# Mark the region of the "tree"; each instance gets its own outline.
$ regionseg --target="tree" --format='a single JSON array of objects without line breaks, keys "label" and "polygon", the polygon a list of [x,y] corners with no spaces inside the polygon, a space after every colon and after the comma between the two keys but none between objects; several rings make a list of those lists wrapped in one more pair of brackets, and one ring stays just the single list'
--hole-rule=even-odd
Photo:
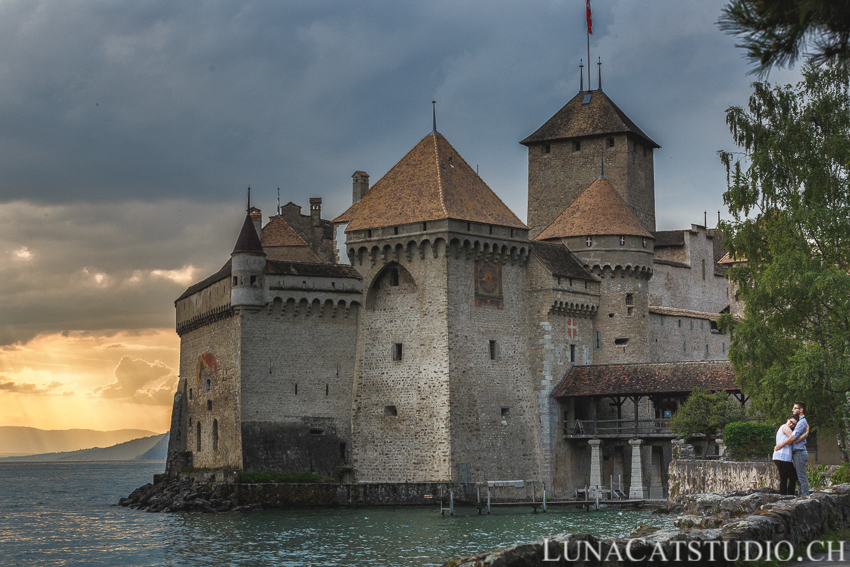
[{"label": "tree", "polygon": [[847,62],[818,67],[810,62],[803,69],[804,80],[795,86],[772,87],[767,83],[755,83],[747,111],[736,106],[727,109],[727,121],[735,143],[743,149],[742,153],[719,152],[727,171],[728,188],[723,197],[734,219],[721,225],[725,245],[734,259],[746,260],[727,271],[745,303],[743,318],[736,323],[729,314],[722,317],[720,324],[733,330],[729,355],[738,383],[764,417],[781,422],[797,399],[807,402],[809,419],[814,429],[837,434],[841,447],[846,447],[845,419],[850,381],[850,187],[847,176],[850,159],[850,73]]},{"label": "tree", "polygon": [[[700,387],[695,387],[688,398],[674,414],[671,423],[672,428],[680,439],[691,438],[700,435],[704,435],[708,438],[714,435],[729,423],[745,419],[739,404],[729,398],[728,393],[724,391],[710,392]],[[703,446],[703,457],[707,451],[708,443]]]},{"label": "tree", "polygon": [[791,65],[799,58],[801,49],[806,45],[810,45],[815,49],[809,54],[815,63],[820,64],[833,60],[846,60],[850,55],[850,2],[835,0],[732,0],[722,11],[722,15],[718,23],[721,29],[733,35],[742,36],[742,41],[737,46],[747,49],[747,57],[758,66],[753,71],[764,75],[773,65]]}]

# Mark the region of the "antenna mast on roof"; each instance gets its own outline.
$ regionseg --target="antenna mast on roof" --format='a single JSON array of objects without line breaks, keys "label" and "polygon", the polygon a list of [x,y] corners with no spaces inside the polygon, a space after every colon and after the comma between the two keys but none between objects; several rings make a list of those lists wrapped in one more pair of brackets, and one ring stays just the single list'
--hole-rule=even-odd
[{"label": "antenna mast on roof", "polygon": [[583,92],[583,60],[580,59],[580,92]]},{"label": "antenna mast on roof", "polygon": [[599,57],[598,64],[598,90],[602,91],[601,82],[601,57]]},{"label": "antenna mast on roof", "polygon": [[247,212],[250,213],[251,206],[250,203],[250,190],[251,192],[250,185],[247,190],[248,197],[247,198]]},{"label": "antenna mast on roof", "polygon": [[433,129],[433,133],[437,133],[436,124],[436,116],[435,109],[436,101],[432,99],[432,113]]},{"label": "antenna mast on roof", "polygon": [[277,214],[279,217],[280,213],[280,189],[278,186],[277,191]]}]

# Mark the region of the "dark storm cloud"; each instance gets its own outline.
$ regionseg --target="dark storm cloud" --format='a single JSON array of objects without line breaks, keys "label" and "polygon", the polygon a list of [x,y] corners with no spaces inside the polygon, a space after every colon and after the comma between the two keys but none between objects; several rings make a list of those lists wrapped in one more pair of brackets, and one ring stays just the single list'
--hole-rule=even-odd
[{"label": "dark storm cloud", "polygon": [[[438,128],[520,218],[525,218],[527,182],[526,151],[518,142],[538,128],[579,90],[578,59],[586,59],[584,1],[334,2],[320,0],[223,2],[3,0],[0,4],[0,182],[0,345],[20,342],[44,332],[173,326],[173,302],[190,280],[206,277],[226,262],[241,221],[246,186],[253,186],[253,199],[268,215],[275,207],[275,188],[281,187],[281,202],[293,201],[306,207],[308,196],[323,196],[325,217],[333,218],[350,204],[352,171],[368,170],[374,183],[431,129],[431,98],[437,98]],[[592,85],[597,88],[597,56],[603,58],[603,89],[662,149],[655,154],[658,229],[681,228],[715,218],[726,180],[715,150],[732,148],[722,112],[731,104],[745,104],[750,82],[742,55],[715,25],[724,1],[593,2]],[[797,74],[775,72],[770,79],[787,82]]]}]

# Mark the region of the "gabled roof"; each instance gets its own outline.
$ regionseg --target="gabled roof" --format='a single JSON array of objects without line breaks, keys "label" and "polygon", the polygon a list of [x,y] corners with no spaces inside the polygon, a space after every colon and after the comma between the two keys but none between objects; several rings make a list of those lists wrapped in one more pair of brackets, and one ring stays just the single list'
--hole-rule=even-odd
[{"label": "gabled roof", "polygon": [[652,234],[646,230],[630,208],[605,177],[599,177],[589,186],[540,233],[533,239],[537,241],[578,236],[611,235],[623,235],[653,238]]},{"label": "gabled roof", "polygon": [[656,248],[672,246],[685,246],[684,230],[670,230],[668,231],[657,231],[652,233],[655,239],[654,246]]},{"label": "gabled roof", "polygon": [[186,289],[175,301],[176,302],[188,297],[199,291],[204,289],[222,280],[227,278],[231,275],[232,267],[232,260],[229,259],[219,271]]},{"label": "gabled roof", "polygon": [[688,393],[698,386],[711,391],[732,391],[739,390],[731,364],[726,361],[699,362],[574,366],[569,370],[561,384],[552,396],[556,398],[590,396],[630,395],[643,394]]},{"label": "gabled roof", "polygon": [[526,225],[501,201],[442,135],[435,131],[425,137],[364,194],[363,198],[334,220],[334,223],[349,222],[346,232],[350,231],[446,219],[462,220],[525,229]]},{"label": "gabled roof", "polygon": [[276,275],[308,276],[362,279],[362,276],[352,267],[347,265],[333,264],[302,263],[298,262],[282,261],[277,261],[271,260],[266,262],[264,273]]},{"label": "gabled roof", "polygon": [[586,270],[582,264],[564,245],[557,243],[531,242],[531,252],[553,276],[557,276],[571,278],[588,281],[599,281],[596,277]]},{"label": "gabled roof", "polygon": [[[661,147],[639,129],[607,96],[602,90],[580,92],[542,126],[520,143],[524,145],[528,145],[557,140],[609,134],[625,133],[634,135],[653,148]],[[590,96],[589,104],[582,104],[586,96]]]},{"label": "gabled roof", "polygon": [[242,253],[259,254],[264,254],[262,246],[250,213],[247,214],[232,254]]},{"label": "gabled roof", "polygon": [[308,246],[307,242],[280,216],[273,216],[262,230],[263,237],[262,242],[263,247],[290,246]]}]

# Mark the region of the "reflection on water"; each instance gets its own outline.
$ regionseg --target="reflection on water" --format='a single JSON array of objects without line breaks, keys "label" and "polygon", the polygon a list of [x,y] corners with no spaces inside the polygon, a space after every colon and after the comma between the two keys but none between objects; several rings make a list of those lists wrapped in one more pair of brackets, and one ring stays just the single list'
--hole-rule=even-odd
[{"label": "reflection on water", "polygon": [[546,513],[533,514],[531,509],[497,509],[493,515],[478,515],[474,508],[457,508],[455,517],[439,515],[439,508],[388,508],[207,514],[150,514],[110,505],[162,470],[163,464],[113,463],[0,463],[0,565],[218,565],[349,566],[381,565],[386,566],[439,565],[453,558],[499,547],[537,540],[544,536],[567,531],[583,531],[602,536],[625,535],[640,522],[669,527],[670,519],[645,512],[589,512],[551,509]]}]

